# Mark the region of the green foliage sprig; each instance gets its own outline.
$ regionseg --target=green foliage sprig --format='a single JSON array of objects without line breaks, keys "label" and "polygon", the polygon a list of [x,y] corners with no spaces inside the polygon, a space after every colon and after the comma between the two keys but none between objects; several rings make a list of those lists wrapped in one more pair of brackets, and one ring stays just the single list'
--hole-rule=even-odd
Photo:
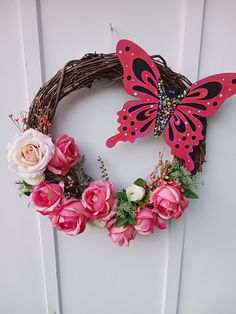
[{"label": "green foliage sprig", "polygon": [[173,158],[175,159],[171,162],[167,160],[163,161],[163,157],[164,156],[160,155],[160,159],[157,165],[151,175],[149,176],[154,183],[153,186],[157,186],[162,182],[176,182],[184,189],[183,193],[187,198],[191,198],[195,199],[199,196],[194,192],[191,190],[197,186],[197,184],[198,174],[192,175],[188,170],[183,167],[177,158]]},{"label": "green foliage sprig", "polygon": [[64,188],[65,192],[65,197],[68,198],[81,198],[83,192],[88,186],[91,181],[93,181],[92,177],[91,177],[86,173],[85,168],[85,158],[86,157],[82,156],[74,167],[70,169],[69,173],[66,176],[56,175],[49,171],[48,170],[45,172],[46,176],[46,180],[50,181],[51,183],[55,183],[64,182],[65,186]]},{"label": "green foliage sprig", "polygon": [[184,190],[188,189],[192,190],[191,189],[196,186],[198,175],[193,175],[182,166],[180,164],[178,160],[174,160],[170,167],[171,171],[169,175],[171,180],[173,181],[177,181],[182,186]]},{"label": "green foliage sprig", "polygon": [[117,201],[116,215],[116,219],[115,226],[117,227],[124,226],[124,227],[130,224],[132,225],[136,225],[135,214],[137,210],[137,206],[129,201],[125,189],[123,189],[123,190],[116,193]]},{"label": "green foliage sprig", "polygon": [[17,181],[16,184],[18,184],[19,188],[19,194],[20,196],[24,195],[26,196],[30,196],[30,194],[31,194],[33,190],[33,186],[27,183],[23,180],[21,181]]},{"label": "green foliage sprig", "polygon": [[106,170],[105,164],[104,162],[100,156],[98,156],[98,162],[100,163],[100,167],[102,176],[102,179],[105,181],[109,181],[109,177],[107,169]]},{"label": "green foliage sprig", "polygon": [[116,221],[115,226],[117,227],[131,225],[135,225],[136,223],[135,214],[137,211],[139,206],[145,206],[149,201],[151,194],[151,190],[147,187],[147,183],[144,179],[140,178],[139,178],[133,183],[136,185],[141,187],[145,189],[145,194],[142,200],[137,201],[133,202],[128,199],[127,194],[125,188],[121,191],[116,193],[117,202],[116,215]]}]

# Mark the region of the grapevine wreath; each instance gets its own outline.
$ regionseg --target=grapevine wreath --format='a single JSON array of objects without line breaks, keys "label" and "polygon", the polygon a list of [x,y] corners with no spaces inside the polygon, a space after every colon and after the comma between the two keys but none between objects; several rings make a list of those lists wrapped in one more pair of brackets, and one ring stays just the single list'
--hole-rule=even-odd
[{"label": "grapevine wreath", "polygon": [[[107,229],[112,240],[120,246],[129,244],[138,234],[147,235],[153,233],[155,226],[161,229],[166,229],[166,220],[173,218],[178,219],[189,205],[189,198],[199,197],[192,190],[197,183],[197,177],[205,160],[206,146],[205,140],[207,123],[205,118],[216,112],[226,99],[236,93],[236,73],[217,74],[203,79],[193,84],[185,77],[172,71],[160,55],[150,56],[139,46],[128,40],[119,40],[116,53],[104,54],[90,53],[78,60],[71,60],[47,82],[41,87],[33,100],[28,113],[23,116],[21,120],[10,117],[17,126],[20,132],[8,146],[8,165],[22,178],[18,182],[20,194],[29,196],[30,204],[40,213],[50,219],[53,227],[70,235],[78,235],[84,231],[88,223]],[[123,79],[124,88],[128,94],[135,97],[125,103],[123,107],[118,113],[119,133],[108,139],[106,145],[112,148],[118,141],[133,142],[138,138],[147,136],[153,129],[155,138],[163,132],[166,143],[170,146],[173,157],[172,161],[163,160],[161,153],[156,166],[146,179],[138,178],[128,188],[117,191],[110,179],[103,160],[99,158],[102,179],[93,180],[86,172],[84,166],[85,157],[80,155],[77,145],[72,137],[64,134],[52,141],[51,134],[52,123],[59,101],[72,92],[85,87],[90,88],[94,82],[103,79],[112,82]]]}]

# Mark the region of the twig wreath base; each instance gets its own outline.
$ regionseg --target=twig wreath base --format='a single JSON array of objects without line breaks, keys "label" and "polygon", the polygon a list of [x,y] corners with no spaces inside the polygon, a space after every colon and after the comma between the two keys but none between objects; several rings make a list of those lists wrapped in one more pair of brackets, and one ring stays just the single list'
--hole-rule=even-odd
[{"label": "twig wreath base", "polygon": [[[192,190],[196,183],[197,173],[199,172],[205,159],[206,145],[205,140],[200,141],[199,145],[195,146],[191,156],[194,161],[195,169],[190,173],[184,168],[182,160],[174,157],[173,161],[165,161],[161,155],[156,167],[146,179],[139,178],[130,186],[117,192],[115,186],[111,181],[102,159],[98,158],[102,175],[101,180],[93,180],[85,171],[84,164],[85,158],[81,156],[74,139],[67,135],[61,135],[55,141],[51,141],[51,130],[55,113],[60,100],[74,91],[83,88],[90,88],[97,80],[105,80],[111,83],[123,79],[123,70],[116,53],[106,54],[88,53],[82,59],[70,61],[39,89],[30,107],[27,115],[22,119],[22,123],[10,115],[15,124],[20,128],[21,132],[9,146],[8,151],[8,160],[11,168],[18,172],[21,178],[19,182],[20,193],[29,196],[31,205],[40,213],[49,217],[54,228],[70,235],[78,235],[84,231],[88,223],[108,229],[109,234],[115,243],[119,245],[129,245],[130,240],[134,239],[137,234],[146,235],[153,233],[155,225],[160,229],[166,229],[166,220],[180,217],[189,204],[188,198],[198,198]],[[160,73],[165,86],[174,86],[181,93],[191,85],[190,81],[182,75],[172,71],[161,56],[156,55],[150,56]],[[202,117],[204,139],[206,134],[207,121]]]},{"label": "twig wreath base", "polygon": [[[120,62],[116,53],[104,54],[89,53],[79,60],[72,60],[66,63],[62,69],[57,72],[54,76],[39,89],[30,107],[26,127],[29,128],[34,128],[45,134],[50,135],[51,131],[51,126],[59,101],[72,92],[86,87],[91,88],[94,82],[101,80],[105,80],[112,83],[113,82],[123,80],[123,71]],[[184,76],[171,70],[168,66],[164,58],[159,55],[153,55],[151,57],[159,71],[163,81],[168,86],[173,86],[177,88],[181,94],[185,89],[191,85],[191,82]],[[196,166],[193,173],[200,171],[205,160],[206,148],[205,138],[207,126],[207,120],[202,118],[204,136],[204,140],[200,141],[199,145],[194,147],[192,157]],[[43,123],[42,119],[46,119],[45,123]]]}]

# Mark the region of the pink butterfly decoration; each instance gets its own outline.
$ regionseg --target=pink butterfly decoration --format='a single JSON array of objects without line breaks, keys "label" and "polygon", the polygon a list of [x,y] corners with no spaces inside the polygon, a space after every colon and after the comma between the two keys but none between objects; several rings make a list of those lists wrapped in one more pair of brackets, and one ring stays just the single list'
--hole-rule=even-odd
[{"label": "pink butterfly decoration", "polygon": [[[148,54],[140,47],[134,43],[128,40],[120,40],[117,45],[117,54],[123,68],[124,74],[123,83],[127,93],[140,99],[127,101],[118,113],[118,121],[120,125],[118,129],[118,134],[108,139],[106,145],[111,148],[119,141],[127,142],[125,141],[133,142],[138,138],[147,136],[154,128],[156,134],[159,135],[164,131],[164,139],[171,149],[172,154],[184,160],[186,169],[190,171],[194,170],[194,163],[191,157],[194,146],[198,146],[200,141],[204,139],[203,130],[202,117],[208,117],[215,113],[221,106],[225,100],[236,93],[236,73],[228,73],[218,74],[204,78],[193,84],[183,97],[171,99],[168,95],[164,94],[160,95],[162,88],[160,74],[155,64]],[[169,107],[166,105],[169,99]]]}]

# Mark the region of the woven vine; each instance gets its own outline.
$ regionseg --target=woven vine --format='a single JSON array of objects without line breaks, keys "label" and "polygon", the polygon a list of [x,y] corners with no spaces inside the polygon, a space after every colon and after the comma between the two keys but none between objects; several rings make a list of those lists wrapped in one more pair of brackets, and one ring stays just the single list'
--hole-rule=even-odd
[{"label": "woven vine", "polygon": [[[47,135],[51,133],[51,128],[53,119],[59,102],[66,96],[74,91],[84,88],[91,88],[95,81],[104,80],[111,82],[120,81],[123,77],[123,70],[116,53],[104,54],[89,53],[79,60],[72,60],[66,63],[64,67],[60,70],[39,89],[30,107],[27,123],[27,128],[34,128]],[[163,82],[168,86],[175,86],[181,94],[192,83],[184,76],[171,70],[164,59],[159,54],[151,56],[161,75]],[[192,172],[193,174],[201,170],[202,165],[205,160],[206,146],[205,138],[207,126],[207,122],[205,118],[202,118],[203,126],[204,140],[200,141],[199,145],[195,147],[191,155],[196,167]]]}]

